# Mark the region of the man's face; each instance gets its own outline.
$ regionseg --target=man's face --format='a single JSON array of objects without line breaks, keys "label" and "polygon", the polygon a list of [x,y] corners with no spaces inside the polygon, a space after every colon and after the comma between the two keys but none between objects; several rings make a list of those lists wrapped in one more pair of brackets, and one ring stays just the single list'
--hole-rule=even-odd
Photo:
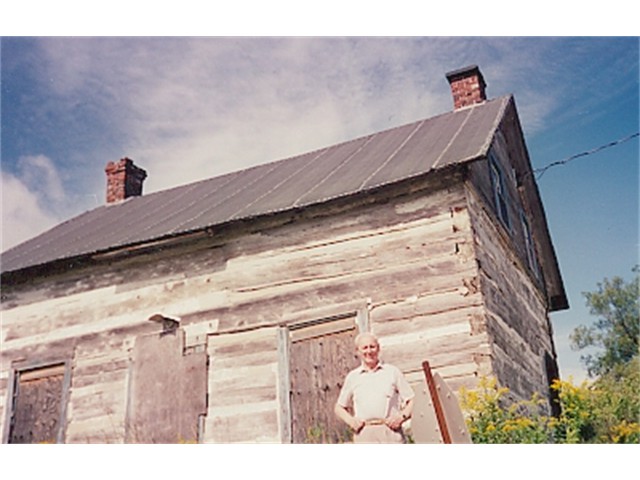
[{"label": "man's face", "polygon": [[375,338],[367,337],[363,337],[359,342],[357,346],[357,353],[359,357],[367,366],[374,367],[378,362],[379,351],[380,349],[379,345]]}]

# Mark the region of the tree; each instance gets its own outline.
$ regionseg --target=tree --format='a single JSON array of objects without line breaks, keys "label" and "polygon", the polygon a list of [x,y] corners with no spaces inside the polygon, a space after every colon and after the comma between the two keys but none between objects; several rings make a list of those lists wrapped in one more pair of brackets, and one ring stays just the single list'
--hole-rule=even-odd
[{"label": "tree", "polygon": [[600,393],[597,398],[596,431],[600,433],[601,437],[610,443],[640,443],[640,356],[636,355],[631,361],[623,365],[618,365],[609,372],[601,376],[593,383],[592,390]]},{"label": "tree", "polygon": [[597,291],[583,293],[591,314],[599,316],[592,326],[581,325],[575,329],[570,338],[573,349],[580,350],[590,347],[596,347],[602,350],[594,354],[583,355],[581,359],[585,365],[590,377],[606,374],[615,370],[620,366],[628,364],[638,353],[638,346],[640,331],[640,309],[639,305],[640,287],[640,270],[637,265],[633,270],[635,278],[627,284],[622,278],[617,276],[610,280],[605,278],[603,282],[598,284]]}]

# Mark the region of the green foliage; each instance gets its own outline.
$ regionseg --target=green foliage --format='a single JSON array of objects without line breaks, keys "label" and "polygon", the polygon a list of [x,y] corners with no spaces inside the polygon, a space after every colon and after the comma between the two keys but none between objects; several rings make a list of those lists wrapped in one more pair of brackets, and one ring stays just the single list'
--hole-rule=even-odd
[{"label": "green foliage", "polygon": [[544,412],[544,403],[536,394],[528,401],[508,402],[509,389],[499,386],[494,378],[482,378],[476,390],[460,389],[460,404],[466,415],[467,424],[474,443],[640,443],[640,360],[636,357],[623,368],[618,369],[616,374],[609,374],[590,384],[584,382],[578,386],[569,381],[555,380],[550,387],[558,393],[561,412],[558,417],[547,416]]},{"label": "green foliage", "polygon": [[460,402],[462,410],[466,413],[467,424],[474,443],[502,444],[507,443],[547,443],[553,440],[553,432],[550,426],[550,418],[540,414],[541,401],[537,396],[533,396],[531,400],[508,403],[507,397],[510,389],[499,387],[495,378],[481,378],[478,390],[468,390],[463,387],[460,391]]},{"label": "green foliage", "polygon": [[602,375],[613,370],[619,365],[628,363],[638,352],[640,329],[640,280],[639,269],[637,265],[633,270],[636,276],[631,282],[625,283],[621,277],[614,277],[611,281],[605,278],[603,282],[598,284],[598,291],[584,293],[587,305],[590,309],[590,313],[598,317],[592,326],[578,326],[571,335],[572,348],[576,350],[592,347],[596,347],[602,350],[595,354],[588,354],[581,357],[590,376]]},{"label": "green foliage", "polygon": [[583,382],[580,386],[576,386],[570,381],[562,381],[556,378],[550,387],[557,392],[561,410],[560,416],[551,420],[554,442],[574,444],[579,443],[592,443],[596,435],[595,429],[596,413],[594,408],[596,392],[589,388],[587,382]]},{"label": "green foliage", "polygon": [[595,381],[593,385],[594,390],[599,393],[597,400],[597,431],[602,433],[602,439],[608,443],[640,443],[640,356],[636,355],[630,362],[623,365],[619,365]]}]

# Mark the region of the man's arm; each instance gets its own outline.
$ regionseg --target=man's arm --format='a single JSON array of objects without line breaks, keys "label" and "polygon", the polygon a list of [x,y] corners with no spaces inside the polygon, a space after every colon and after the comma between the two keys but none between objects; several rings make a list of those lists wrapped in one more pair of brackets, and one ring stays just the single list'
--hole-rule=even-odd
[{"label": "man's arm", "polygon": [[342,406],[337,402],[334,408],[334,412],[336,416],[350,427],[356,433],[360,431],[364,425],[364,421],[352,415],[346,408]]}]

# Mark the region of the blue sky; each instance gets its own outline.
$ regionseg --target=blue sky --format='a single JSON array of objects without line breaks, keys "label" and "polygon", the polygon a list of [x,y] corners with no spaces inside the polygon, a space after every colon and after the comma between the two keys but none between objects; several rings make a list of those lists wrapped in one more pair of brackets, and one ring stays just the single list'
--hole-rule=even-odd
[{"label": "blue sky", "polygon": [[[239,38],[132,38],[4,37],[1,44],[2,84],[2,238],[4,250],[64,220],[104,203],[106,162],[128,156],[149,172],[144,192],[148,193],[277,159],[452,110],[446,72],[471,64],[479,65],[486,79],[489,98],[514,93],[534,169],[638,132],[638,72],[639,45],[637,37],[528,37]],[[548,170],[538,182],[571,308],[552,315],[562,377],[584,378],[578,354],[569,350],[568,336],[575,326],[595,320],[586,310],[581,292],[595,290],[598,282],[616,275],[630,279],[632,267],[638,263],[638,137],[619,145]]]}]

